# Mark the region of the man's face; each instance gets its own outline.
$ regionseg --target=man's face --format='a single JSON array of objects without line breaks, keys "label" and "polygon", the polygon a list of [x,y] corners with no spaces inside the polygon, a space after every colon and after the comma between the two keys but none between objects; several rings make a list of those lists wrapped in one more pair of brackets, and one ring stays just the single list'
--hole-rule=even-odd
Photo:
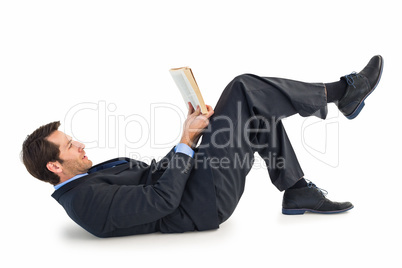
[{"label": "man's face", "polygon": [[85,145],[79,142],[75,141],[69,136],[62,132],[57,130],[52,133],[47,139],[49,141],[59,146],[60,154],[59,156],[63,163],[59,165],[61,166],[63,174],[69,177],[72,177],[79,174],[86,173],[88,169],[92,167],[92,161],[86,156],[84,151]]}]

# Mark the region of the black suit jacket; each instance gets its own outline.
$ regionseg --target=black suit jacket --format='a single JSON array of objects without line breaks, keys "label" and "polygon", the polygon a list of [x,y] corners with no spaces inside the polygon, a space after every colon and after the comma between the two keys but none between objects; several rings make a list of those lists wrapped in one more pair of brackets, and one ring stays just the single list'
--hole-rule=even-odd
[{"label": "black suit jacket", "polygon": [[[111,168],[98,171],[68,183],[55,191],[52,195],[64,208],[69,216],[78,224],[86,230],[96,236],[101,237],[121,236],[156,232],[173,233],[197,230],[204,230],[215,229],[219,227],[216,206],[215,194],[212,173],[206,169],[194,169],[194,159],[182,153],[175,153],[173,149],[158,163],[153,160],[150,166],[143,162],[125,158],[127,163]],[[97,166],[113,161],[119,159],[112,159]]]}]

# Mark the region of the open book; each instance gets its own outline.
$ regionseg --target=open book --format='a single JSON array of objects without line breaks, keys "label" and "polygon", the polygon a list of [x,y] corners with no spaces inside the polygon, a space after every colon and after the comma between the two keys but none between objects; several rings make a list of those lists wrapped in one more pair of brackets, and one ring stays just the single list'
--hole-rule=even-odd
[{"label": "open book", "polygon": [[195,110],[199,105],[200,107],[202,115],[207,113],[207,109],[200,91],[190,68],[188,67],[182,67],[180,68],[176,68],[170,69],[170,74],[171,72],[172,77],[180,91],[185,102],[187,109],[188,107],[188,103],[190,101]]}]

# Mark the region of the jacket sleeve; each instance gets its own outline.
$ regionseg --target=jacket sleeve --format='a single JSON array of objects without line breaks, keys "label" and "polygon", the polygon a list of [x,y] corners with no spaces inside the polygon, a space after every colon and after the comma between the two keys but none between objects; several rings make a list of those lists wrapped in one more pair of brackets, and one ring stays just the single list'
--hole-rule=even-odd
[{"label": "jacket sleeve", "polygon": [[[107,232],[113,231],[120,228],[127,228],[143,224],[150,223],[170,214],[179,206],[187,180],[194,165],[194,159],[182,153],[174,153],[162,175],[156,184],[147,186],[141,185],[114,185],[106,184],[98,187],[105,187],[104,189],[100,188],[94,189],[94,193],[88,194],[83,198],[91,203],[88,207],[88,211],[81,216],[92,214],[95,218],[87,219],[87,223],[92,222],[97,226],[98,231]],[[77,201],[77,205],[82,204],[85,200]],[[101,226],[102,230],[98,230]]]}]

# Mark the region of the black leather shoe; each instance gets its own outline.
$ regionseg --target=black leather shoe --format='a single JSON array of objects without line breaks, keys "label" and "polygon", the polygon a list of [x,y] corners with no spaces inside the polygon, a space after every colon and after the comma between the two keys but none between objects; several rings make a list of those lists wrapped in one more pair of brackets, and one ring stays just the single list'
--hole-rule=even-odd
[{"label": "black leather shoe", "polygon": [[372,93],[378,84],[380,80],[382,74],[383,66],[383,58],[379,55],[373,57],[362,71],[358,73],[353,73],[340,78],[347,82],[348,86],[345,95],[336,103],[340,111],[349,119],[354,119],[360,112],[364,106],[364,102],[367,97]]},{"label": "black leather shoe", "polygon": [[344,212],[349,210],[355,207],[349,202],[335,202],[331,201],[324,196],[328,193],[324,190],[319,188],[313,183],[309,182],[307,187],[292,189],[287,189],[284,194],[283,198],[282,209],[282,213],[286,215],[300,215],[305,213],[306,211],[316,213],[327,214],[331,214]]}]

